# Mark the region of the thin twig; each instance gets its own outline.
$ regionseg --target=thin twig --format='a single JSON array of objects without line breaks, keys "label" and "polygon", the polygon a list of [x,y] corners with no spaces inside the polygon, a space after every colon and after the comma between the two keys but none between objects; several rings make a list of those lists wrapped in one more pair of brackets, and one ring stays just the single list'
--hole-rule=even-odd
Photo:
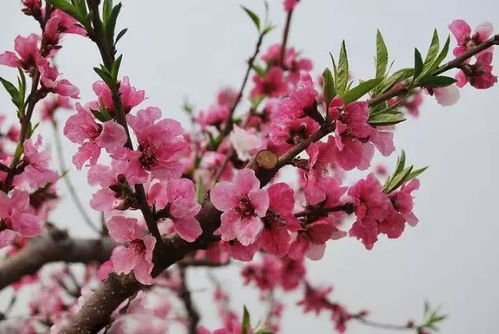
[{"label": "thin twig", "polygon": [[88,227],[97,233],[101,233],[99,229],[94,223],[86,211],[82,202],[78,196],[74,187],[70,179],[67,169],[64,157],[62,143],[59,135],[57,122],[53,119],[52,123],[54,135],[54,140],[59,163],[59,167],[61,175],[63,175],[63,180],[68,190],[69,194],[81,216]]},{"label": "thin twig", "polygon": [[293,12],[295,10],[292,10],[288,12],[286,19],[285,27],[283,33],[283,37],[281,46],[279,63],[282,68],[286,68],[285,60],[286,50],[287,44],[289,37],[290,30]]},{"label": "thin twig", "polygon": [[199,314],[195,305],[192,299],[191,292],[188,285],[187,278],[187,268],[183,266],[179,266],[180,278],[180,282],[181,284],[179,294],[178,292],[179,297],[183,303],[189,320],[188,329],[189,334],[196,334],[198,325],[200,318]]}]

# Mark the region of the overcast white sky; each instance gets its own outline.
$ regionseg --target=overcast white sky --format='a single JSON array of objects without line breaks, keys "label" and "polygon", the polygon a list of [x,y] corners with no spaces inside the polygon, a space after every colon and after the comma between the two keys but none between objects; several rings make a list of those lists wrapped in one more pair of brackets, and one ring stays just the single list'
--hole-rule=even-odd
[{"label": "overcast white sky", "polygon": [[[380,240],[372,251],[367,251],[357,240],[345,239],[331,244],[323,261],[309,264],[310,276],[315,283],[334,283],[334,298],[345,303],[353,310],[364,308],[371,310],[373,319],[403,324],[407,319],[421,316],[424,299],[440,305],[451,318],[441,327],[444,334],[497,333],[499,255],[497,210],[498,206],[499,129],[499,91],[497,87],[485,92],[466,88],[461,91],[461,102],[456,106],[444,109],[428,99],[418,120],[411,119],[398,127],[395,147],[406,150],[409,161],[419,166],[429,165],[430,169],[421,177],[422,187],[416,194],[416,211],[421,223],[415,228],[408,228],[399,240]],[[239,8],[241,3],[262,13],[262,2],[253,0],[151,0],[139,1],[125,0],[120,25],[130,29],[118,46],[125,54],[121,72],[130,76],[134,85],[146,90],[149,104],[161,107],[165,115],[187,122],[179,107],[187,96],[198,108],[210,105],[217,88],[228,85],[239,86],[245,67],[245,61],[253,49],[256,36],[252,25]],[[329,52],[337,53],[342,38],[347,40],[353,75],[360,79],[373,74],[374,38],[377,27],[382,31],[396,68],[412,65],[413,47],[426,48],[435,27],[444,35],[448,34],[447,26],[454,18],[464,18],[474,26],[488,19],[499,29],[499,3],[495,0],[468,1],[462,0],[378,1],[303,0],[297,9],[289,43],[304,51],[304,55],[314,60],[316,74],[329,64]],[[57,61],[65,77],[80,86],[82,102],[92,98],[90,87],[96,76],[91,69],[98,62],[97,51],[89,42],[77,37],[68,37]],[[19,1],[3,1],[0,13],[0,50],[12,49],[14,36],[38,31],[36,25],[19,13]],[[292,309],[298,295],[288,299],[291,308],[284,318],[283,333],[330,333],[332,326],[326,317],[319,319]],[[255,318],[265,310],[256,299],[256,290],[239,290],[238,279],[224,272],[219,275],[226,285],[233,288],[234,306],[248,305]],[[71,233],[89,233],[83,226],[71,203],[67,201],[53,216],[53,220],[70,228]],[[197,302],[207,311],[205,321],[210,325],[216,325],[210,294],[202,289],[209,286],[203,272],[193,276],[193,285],[201,289],[195,294]],[[85,201],[90,198],[85,173],[72,171],[72,178]],[[281,28],[283,21],[280,0],[271,0],[271,19]],[[3,90],[0,94],[0,108],[4,111],[11,110]],[[352,326],[350,333],[379,333],[384,332]],[[267,40],[267,44],[280,40],[281,29],[277,29]],[[74,146],[66,143],[66,158],[69,162]],[[0,74],[13,77],[14,73],[1,67]]]}]

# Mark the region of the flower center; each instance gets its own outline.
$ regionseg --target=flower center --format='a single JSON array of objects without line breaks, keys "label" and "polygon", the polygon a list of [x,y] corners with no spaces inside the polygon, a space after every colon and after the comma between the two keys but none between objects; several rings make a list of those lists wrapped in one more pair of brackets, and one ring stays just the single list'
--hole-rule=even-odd
[{"label": "flower center", "polygon": [[156,165],[157,161],[157,159],[155,155],[155,152],[154,145],[150,144],[140,144],[139,149],[142,153],[141,158],[140,156],[140,161],[145,170],[149,170]]},{"label": "flower center", "polygon": [[236,211],[241,215],[243,219],[249,217],[256,216],[255,210],[251,202],[247,196],[243,196],[240,200],[238,204],[235,208]]},{"label": "flower center", "polygon": [[146,250],[146,247],[142,239],[135,239],[129,242],[129,247],[137,254],[141,255],[145,254]]},{"label": "flower center", "polygon": [[286,143],[293,145],[297,144],[308,137],[307,131],[307,127],[305,124],[301,124],[296,128],[290,128],[288,131],[288,138],[286,139]]}]

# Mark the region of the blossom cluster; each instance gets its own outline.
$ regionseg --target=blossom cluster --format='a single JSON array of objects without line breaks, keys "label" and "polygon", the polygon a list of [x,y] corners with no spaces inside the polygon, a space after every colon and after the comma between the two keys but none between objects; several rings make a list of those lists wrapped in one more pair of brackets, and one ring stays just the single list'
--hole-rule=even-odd
[{"label": "blossom cluster", "polygon": [[[42,149],[43,137],[32,135],[33,129],[29,119],[29,113],[34,111],[34,102],[45,98],[44,105],[39,112],[47,115],[52,108],[47,101],[56,99],[59,106],[70,107],[69,98],[78,98],[79,90],[66,79],[62,78],[54,62],[54,58],[61,47],[59,43],[65,34],[85,34],[73,18],[59,10],[47,12],[36,2],[29,2],[24,9],[43,23],[42,33],[16,37],[14,43],[15,52],[7,51],[0,54],[0,65],[19,68],[20,84],[19,90],[3,78],[2,82],[19,108],[18,117],[21,122],[21,127],[12,124],[2,135],[0,161],[0,249],[14,243],[23,244],[25,238],[31,238],[41,234],[49,213],[53,208],[58,197],[54,186],[60,177],[50,166],[50,155]],[[26,84],[26,76],[32,79],[34,88],[29,98],[25,98]],[[0,122],[5,126],[7,121],[3,115]]]},{"label": "blossom cluster", "polygon": [[[178,121],[163,117],[160,108],[146,105],[146,91],[133,87],[130,77],[118,75],[122,57],[115,57],[117,41],[102,37],[94,22],[80,20],[80,12],[65,11],[37,0],[24,0],[22,11],[40,23],[43,33],[15,38],[15,51],[0,53],[0,64],[19,69],[19,87],[1,79],[17,110],[20,126],[9,126],[0,135],[0,246],[12,258],[30,244],[30,239],[43,234],[62,239],[69,236],[46,223],[59,198],[56,187],[61,176],[50,167],[50,158],[32,120],[33,116],[57,126],[59,108],[71,110],[63,129],[64,136],[78,147],[71,160],[77,170],[87,169],[88,184],[96,188],[88,205],[102,215],[104,221],[99,242],[112,242],[107,262],[85,265],[83,276],[75,278],[69,266],[51,272],[48,278],[35,274],[24,276],[14,287],[37,284],[41,292],[30,301],[30,320],[18,322],[20,332],[36,332],[38,326],[50,327],[54,333],[62,330],[92,297],[91,289],[110,276],[126,274],[148,288],[121,305],[110,317],[109,333],[165,333],[169,328],[168,316],[176,317],[170,298],[184,301],[190,320],[181,315],[180,322],[188,324],[194,313],[184,271],[191,265],[225,266],[235,260],[246,262],[240,272],[245,284],[255,286],[260,292],[260,299],[272,301],[264,326],[277,333],[284,306],[274,296],[304,288],[304,298],[298,302],[306,312],[328,312],[336,330],[344,333],[348,322],[365,318],[366,313],[349,313],[345,307],[328,299],[331,288],[315,289],[306,278],[306,259],[321,260],[328,244],[347,237],[359,240],[366,249],[372,249],[382,234],[391,239],[399,238],[407,227],[419,223],[414,211],[414,192],[421,186],[417,177],[425,170],[405,166],[405,152],[390,176],[386,167],[375,164],[377,159],[393,155],[396,150],[394,132],[404,110],[417,117],[425,92],[446,107],[458,101],[460,88],[468,83],[477,89],[491,88],[498,80],[492,71],[493,46],[484,49],[458,63],[456,79],[440,76],[442,58],[437,62],[438,42],[424,64],[416,55],[416,68],[389,76],[387,70],[377,71],[376,78],[353,85],[344,43],[338,60],[318,80],[314,74],[312,61],[284,40],[269,47],[261,56],[252,58],[241,91],[225,88],[219,92],[214,103],[196,114],[190,110],[194,131],[188,134]],[[91,86],[95,97],[89,101],[72,103],[80,91],[60,74],[53,61],[66,34],[79,35],[98,43],[101,53],[109,52],[96,72],[102,78]],[[449,27],[458,42],[453,52],[458,60],[490,40],[492,31],[491,24],[481,24],[474,33],[464,20],[456,20]],[[214,299],[224,327],[213,332],[201,326],[196,329],[200,334],[260,333],[228,307],[229,297],[218,283]],[[190,250],[178,267],[161,272],[154,270],[171,243]],[[249,88],[247,113],[237,113],[248,81]],[[286,0],[283,5],[289,20],[299,1]],[[251,18],[261,33],[257,51],[265,34],[252,13]],[[26,98],[26,77],[31,81],[32,91]],[[379,68],[387,67],[387,57],[377,60]],[[378,38],[378,54],[384,54],[383,45]],[[103,19],[113,17],[105,7]]]}]

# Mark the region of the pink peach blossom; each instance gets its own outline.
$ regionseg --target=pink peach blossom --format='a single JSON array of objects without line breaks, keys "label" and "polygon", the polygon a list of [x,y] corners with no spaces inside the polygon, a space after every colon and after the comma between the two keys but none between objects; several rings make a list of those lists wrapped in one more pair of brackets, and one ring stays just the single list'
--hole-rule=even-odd
[{"label": "pink peach blossom", "polygon": [[171,179],[166,181],[158,182],[152,185],[149,191],[148,202],[154,205],[155,209],[164,217],[172,221],[175,230],[181,238],[189,242],[193,242],[201,235],[202,231],[201,227],[195,216],[199,211],[201,207],[196,201],[196,194],[194,185],[192,181],[188,179]]},{"label": "pink peach blossom", "polygon": [[221,182],[215,185],[211,191],[211,200],[214,206],[219,210],[223,212],[221,219],[221,226],[215,233],[221,235],[222,240],[229,241],[236,238],[243,246],[247,246],[255,241],[257,237],[263,229],[263,223],[261,219],[265,215],[269,205],[269,196],[267,191],[259,188],[259,181],[256,177],[254,171],[249,169],[241,169],[235,176],[233,182]]},{"label": "pink peach blossom", "polygon": [[127,246],[117,246],[113,251],[111,258],[115,272],[119,274],[128,273],[133,271],[136,278],[141,284],[150,285],[154,282],[150,274],[153,268],[152,258],[153,252],[156,242],[155,238],[150,235],[146,234],[139,228],[137,220],[133,218],[127,218],[120,216],[114,216],[108,221],[107,225],[111,238],[118,242],[127,244]]}]

